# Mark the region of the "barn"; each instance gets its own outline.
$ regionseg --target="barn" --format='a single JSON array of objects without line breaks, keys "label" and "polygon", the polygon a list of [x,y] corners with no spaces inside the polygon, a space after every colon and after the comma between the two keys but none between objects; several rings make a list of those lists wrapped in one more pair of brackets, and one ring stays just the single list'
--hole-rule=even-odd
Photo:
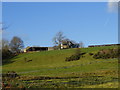
[{"label": "barn", "polygon": [[37,51],[48,51],[48,47],[28,47],[24,49],[24,52]]}]

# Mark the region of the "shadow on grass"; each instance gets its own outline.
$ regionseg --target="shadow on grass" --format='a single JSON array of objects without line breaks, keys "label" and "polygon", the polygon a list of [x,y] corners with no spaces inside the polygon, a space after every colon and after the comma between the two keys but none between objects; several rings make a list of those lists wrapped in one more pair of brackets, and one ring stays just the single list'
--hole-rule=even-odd
[{"label": "shadow on grass", "polygon": [[4,59],[6,60],[2,60],[2,65],[5,65],[8,64],[15,62],[11,60],[13,59]]},{"label": "shadow on grass", "polygon": [[19,58],[19,56],[13,56],[7,59],[2,59],[2,65],[10,64],[11,63],[16,62],[12,60],[15,59]]}]

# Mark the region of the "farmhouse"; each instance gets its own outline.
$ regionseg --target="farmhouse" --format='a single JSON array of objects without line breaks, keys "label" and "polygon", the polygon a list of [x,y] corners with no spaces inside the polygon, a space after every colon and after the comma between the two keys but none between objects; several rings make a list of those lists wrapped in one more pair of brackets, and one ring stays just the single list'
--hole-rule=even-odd
[{"label": "farmhouse", "polygon": [[79,44],[75,43],[70,42],[72,41],[68,41],[66,42],[62,42],[61,47],[61,49],[65,49],[72,48],[79,48]]}]

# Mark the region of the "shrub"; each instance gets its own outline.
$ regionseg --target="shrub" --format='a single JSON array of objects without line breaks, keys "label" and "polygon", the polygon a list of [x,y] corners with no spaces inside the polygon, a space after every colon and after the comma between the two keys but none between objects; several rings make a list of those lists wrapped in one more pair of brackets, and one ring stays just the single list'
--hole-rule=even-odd
[{"label": "shrub", "polygon": [[95,55],[93,53],[89,53],[90,56]]},{"label": "shrub", "polygon": [[15,78],[19,76],[15,71],[8,71],[7,73],[2,75],[2,77],[4,77]]},{"label": "shrub", "polygon": [[82,56],[83,55],[86,53],[82,53],[80,49],[78,47],[75,51],[75,53],[69,57],[66,57],[65,61],[72,61],[79,60]]},{"label": "shrub", "polygon": [[13,55],[11,51],[7,50],[4,50],[3,48],[2,53],[2,59],[7,59],[11,57]]},{"label": "shrub", "polygon": [[73,55],[69,57],[66,57],[65,61],[70,61],[79,60],[80,59],[80,55]]},{"label": "shrub", "polygon": [[93,56],[93,58],[98,59],[102,58],[103,59],[116,58],[118,58],[118,56],[120,53],[119,54],[119,49],[107,49],[105,50],[101,50]]}]

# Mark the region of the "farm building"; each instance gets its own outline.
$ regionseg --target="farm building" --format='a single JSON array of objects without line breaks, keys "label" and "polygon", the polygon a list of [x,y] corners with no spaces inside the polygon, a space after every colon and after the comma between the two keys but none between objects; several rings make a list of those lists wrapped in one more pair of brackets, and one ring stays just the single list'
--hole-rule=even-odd
[{"label": "farm building", "polygon": [[48,49],[48,47],[27,47],[24,51],[24,52],[35,51],[47,51]]},{"label": "farm building", "polygon": [[91,45],[87,47],[97,47],[108,46],[113,46],[120,45],[120,44],[106,44],[102,45]]},{"label": "farm building", "polygon": [[24,49],[24,52],[37,51],[49,51],[54,49],[51,47],[28,47]]}]

